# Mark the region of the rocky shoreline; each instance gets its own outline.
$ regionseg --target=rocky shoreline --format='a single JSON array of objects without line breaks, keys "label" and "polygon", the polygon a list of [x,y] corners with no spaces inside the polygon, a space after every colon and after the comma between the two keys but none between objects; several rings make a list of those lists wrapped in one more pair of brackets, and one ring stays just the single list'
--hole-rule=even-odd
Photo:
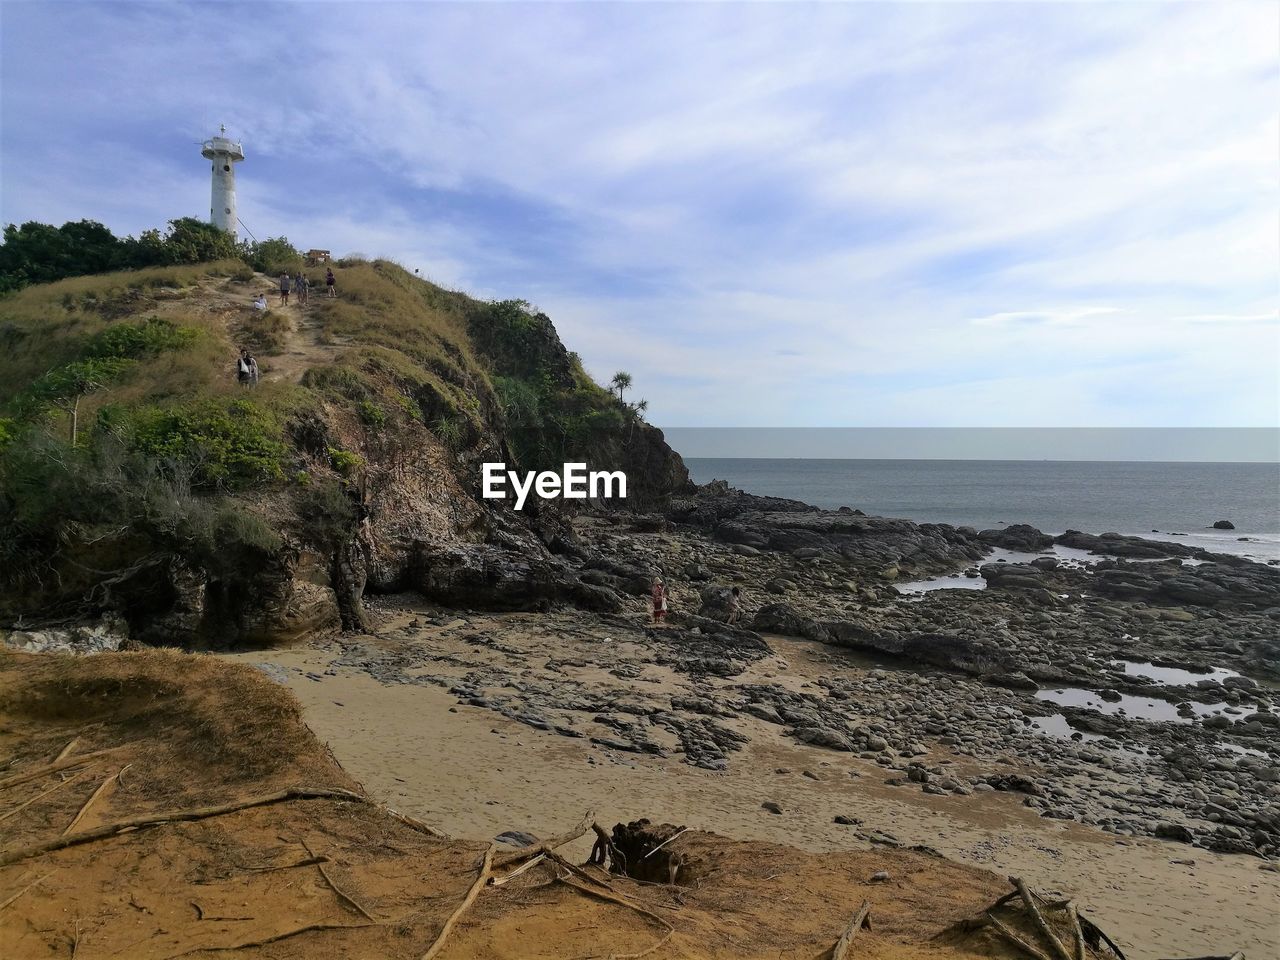
[{"label": "rocky shoreline", "polygon": [[[367,597],[384,622],[371,636],[344,635],[338,666],[357,667],[383,682],[443,685],[464,705],[492,710],[532,728],[591,741],[607,756],[677,757],[699,768],[723,771],[766,723],[793,740],[860,763],[845,773],[928,794],[973,797],[989,791],[1016,792],[1045,818],[1075,820],[1119,835],[1170,838],[1221,852],[1280,856],[1280,722],[1275,685],[1280,678],[1280,569],[1175,543],[1073,532],[1054,538],[1024,525],[984,531],[816,509],[794,501],[756,497],[713,483],[653,514],[597,513],[577,517],[536,561],[497,546],[455,547],[446,565],[418,572],[438,608],[423,614],[421,597]],[[515,642],[479,610],[548,610],[542,645]],[[776,650],[781,636],[806,641],[827,670],[798,677]],[[647,624],[643,602],[655,574],[672,587],[673,613],[664,627]],[[729,586],[742,587],[746,616],[741,627],[724,624]],[[964,574],[981,589],[927,589],[929,577]],[[49,633],[10,633],[6,643],[33,648],[57,642]],[[1016,555],[988,563],[994,550]]]}]

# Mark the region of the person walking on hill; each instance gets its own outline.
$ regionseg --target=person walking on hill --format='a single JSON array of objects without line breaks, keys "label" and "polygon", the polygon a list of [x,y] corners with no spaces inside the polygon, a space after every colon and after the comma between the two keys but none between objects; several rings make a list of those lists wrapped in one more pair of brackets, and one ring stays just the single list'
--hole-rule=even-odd
[{"label": "person walking on hill", "polygon": [[294,277],[294,287],[297,297],[297,303],[302,306],[308,302],[309,288],[309,281],[301,271]]},{"label": "person walking on hill", "polygon": [[280,301],[282,305],[287,305],[289,301],[289,297],[291,282],[290,278],[286,271],[281,273],[279,280]]},{"label": "person walking on hill", "polygon": [[655,578],[651,591],[652,607],[652,619],[655,624],[660,624],[664,622],[667,611],[667,593],[666,588],[661,578]]},{"label": "person walking on hill", "polygon": [[242,348],[237,363],[237,380],[240,386],[248,388],[257,384],[259,377],[258,367],[256,361],[247,348]]},{"label": "person walking on hill", "polygon": [[334,274],[331,268],[326,268],[326,276],[327,298],[336,298],[336,282]]}]

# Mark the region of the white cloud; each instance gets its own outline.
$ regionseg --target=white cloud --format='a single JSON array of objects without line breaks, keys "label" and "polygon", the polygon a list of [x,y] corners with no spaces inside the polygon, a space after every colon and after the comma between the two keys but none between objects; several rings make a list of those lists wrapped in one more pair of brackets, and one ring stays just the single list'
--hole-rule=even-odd
[{"label": "white cloud", "polygon": [[[92,215],[129,231],[205,206],[202,164],[174,147],[224,119],[247,141],[240,212],[256,231],[402,259],[452,287],[537,300],[597,374],[631,369],[660,423],[1010,422],[1037,415],[1047,422],[1275,422],[1280,181],[1280,11],[1270,4],[1204,5],[324,5],[322,29],[300,29],[297,6],[7,5],[4,40],[4,216],[53,220]],[[1036,393],[1036,382],[1060,385],[1058,401],[1010,404],[1008,396]]]}]

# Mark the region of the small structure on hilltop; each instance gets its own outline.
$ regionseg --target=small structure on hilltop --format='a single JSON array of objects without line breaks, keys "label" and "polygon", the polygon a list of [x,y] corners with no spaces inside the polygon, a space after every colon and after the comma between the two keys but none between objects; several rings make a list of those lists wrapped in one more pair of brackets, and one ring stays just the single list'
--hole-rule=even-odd
[{"label": "small structure on hilltop", "polygon": [[202,143],[202,156],[212,161],[211,212],[210,223],[236,236],[237,224],[234,164],[245,160],[241,143],[225,137],[226,129],[224,125],[219,128],[221,134]]},{"label": "small structure on hilltop", "polygon": [[313,266],[324,263],[329,263],[331,259],[331,255],[329,250],[313,249],[307,251],[306,255],[306,260],[309,265]]}]

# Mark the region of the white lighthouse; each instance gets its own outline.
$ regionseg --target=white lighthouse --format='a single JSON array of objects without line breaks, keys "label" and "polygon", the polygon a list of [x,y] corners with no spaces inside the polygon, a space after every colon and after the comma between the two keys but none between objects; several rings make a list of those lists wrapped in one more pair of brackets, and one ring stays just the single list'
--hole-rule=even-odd
[{"label": "white lighthouse", "polygon": [[235,236],[237,232],[237,223],[234,164],[244,160],[242,145],[225,137],[226,127],[220,126],[220,135],[203,142],[201,155],[212,162],[211,213],[211,223]]}]

